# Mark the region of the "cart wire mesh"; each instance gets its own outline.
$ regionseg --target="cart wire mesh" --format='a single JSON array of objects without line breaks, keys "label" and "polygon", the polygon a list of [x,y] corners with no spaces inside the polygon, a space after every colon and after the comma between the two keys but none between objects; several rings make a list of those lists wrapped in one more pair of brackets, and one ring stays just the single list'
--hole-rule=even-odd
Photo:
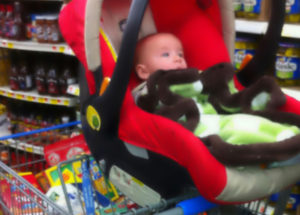
[{"label": "cart wire mesh", "polygon": [[[240,205],[223,206],[213,205],[208,208],[203,207],[199,209],[200,202],[197,209],[187,212],[181,207],[181,203],[197,197],[199,195],[196,189],[188,189],[179,196],[169,199],[162,199],[157,203],[144,206],[139,206],[126,196],[112,184],[104,175],[101,182],[103,191],[99,192],[99,188],[95,183],[96,178],[91,171],[97,167],[101,174],[102,170],[101,165],[89,155],[82,155],[62,162],[57,165],[57,174],[60,182],[60,186],[56,187],[53,192],[49,195],[42,192],[35,186],[29,182],[25,172],[31,172],[34,174],[49,168],[45,160],[42,147],[33,144],[41,138],[45,138],[46,135],[37,135],[34,132],[25,138],[21,135],[12,139],[1,141],[0,148],[0,214],[5,215],[9,214],[16,215],[38,215],[42,214],[57,215],[61,214],[68,215],[77,215],[81,214],[98,215],[153,215],[177,215],[192,214],[215,215],[271,215],[296,214],[296,212],[286,213],[286,208],[287,202],[290,198],[291,188],[281,192],[276,203],[271,202],[269,198]],[[69,135],[77,129],[69,129],[57,131],[64,135]],[[64,172],[66,166],[73,177],[71,184]],[[105,189],[107,193],[103,192]]]}]

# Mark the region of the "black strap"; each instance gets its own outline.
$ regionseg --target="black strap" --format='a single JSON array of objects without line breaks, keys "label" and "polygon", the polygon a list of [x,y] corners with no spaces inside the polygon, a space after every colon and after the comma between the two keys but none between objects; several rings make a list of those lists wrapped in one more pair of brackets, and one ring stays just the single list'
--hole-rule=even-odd
[{"label": "black strap", "polygon": [[118,129],[120,109],[124,98],[129,81],[130,75],[132,68],[134,56],[138,35],[144,14],[146,8],[149,0],[133,0],[130,9],[127,24],[123,36],[119,53],[118,58],[111,81],[109,85],[103,95],[98,97],[94,100],[93,104],[101,116],[102,120],[102,124],[101,133],[116,133]]},{"label": "black strap", "polygon": [[276,53],[278,49],[278,45],[281,37],[281,33],[284,22],[285,10],[285,4],[286,0],[272,0],[272,6],[271,15],[267,31],[266,33],[260,42],[258,49],[256,51],[255,55],[251,61],[237,74],[239,81],[245,86],[249,86],[257,80],[263,75],[270,69],[273,69],[274,64],[276,57]]},{"label": "black strap", "polygon": [[132,68],[135,50],[139,32],[144,13],[148,3],[148,0],[134,0],[131,6],[129,13],[125,30],[123,35],[120,49],[117,62],[114,71],[111,81],[108,87],[103,96],[111,96],[115,98],[115,105],[120,106],[123,100],[124,95],[129,81],[130,75]]}]

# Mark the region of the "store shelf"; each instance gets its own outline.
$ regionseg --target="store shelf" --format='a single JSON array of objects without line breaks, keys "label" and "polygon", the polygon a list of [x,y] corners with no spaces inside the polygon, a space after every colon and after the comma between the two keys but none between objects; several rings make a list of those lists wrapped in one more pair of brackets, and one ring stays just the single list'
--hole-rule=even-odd
[{"label": "store shelf", "polygon": [[67,45],[63,43],[58,44],[40,43],[35,42],[31,41],[17,41],[4,39],[0,39],[0,47],[4,48],[15,49],[23,50],[36,51],[47,52],[60,53],[68,55],[74,55],[74,54],[71,48]]},{"label": "store shelf", "polygon": [[[264,34],[266,31],[268,26],[268,22],[262,21],[254,21],[250,20],[236,19],[235,22],[235,26],[236,32],[244,33],[259,34]],[[298,24],[284,24],[282,32],[282,36],[285,37],[300,39],[300,25]]]},{"label": "store shelf", "polygon": [[46,104],[59,105],[71,107],[75,106],[77,103],[77,97],[55,97],[44,95],[39,95],[37,91],[35,90],[30,91],[26,92],[22,91],[13,91],[7,86],[3,86],[1,87],[0,88],[0,95],[10,98],[12,98],[26,101],[39,103]]},{"label": "store shelf", "polygon": [[23,151],[29,152],[35,154],[44,155],[44,147],[42,146],[37,146],[20,141],[17,141],[13,139],[10,139],[6,141],[1,142],[4,143],[2,144],[9,145],[9,147],[17,149]]}]

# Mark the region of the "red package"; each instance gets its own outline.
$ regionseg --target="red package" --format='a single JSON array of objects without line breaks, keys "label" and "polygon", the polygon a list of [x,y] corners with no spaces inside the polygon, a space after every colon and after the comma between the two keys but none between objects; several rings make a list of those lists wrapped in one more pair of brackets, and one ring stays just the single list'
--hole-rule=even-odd
[{"label": "red package", "polygon": [[44,147],[44,152],[45,158],[48,164],[51,166],[57,165],[60,162],[70,159],[76,155],[83,154],[90,154],[90,152],[83,135],[77,135],[77,136],[59,141],[52,144],[50,144]]},{"label": "red package", "polygon": [[[41,214],[43,211],[38,204],[42,205],[42,199],[35,195],[30,188],[25,185],[19,180],[17,178],[11,177],[9,182],[5,179],[0,180],[0,194],[5,205],[9,209],[12,214],[17,215],[29,215],[27,214],[36,215]],[[20,173],[20,177],[21,176],[31,183],[37,188],[40,189],[34,176],[29,172],[25,173]]]}]

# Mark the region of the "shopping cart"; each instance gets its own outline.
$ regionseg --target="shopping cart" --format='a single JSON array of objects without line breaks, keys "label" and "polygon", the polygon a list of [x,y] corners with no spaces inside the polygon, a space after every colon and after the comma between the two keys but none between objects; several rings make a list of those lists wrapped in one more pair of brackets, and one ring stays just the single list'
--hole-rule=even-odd
[{"label": "shopping cart", "polygon": [[[78,204],[76,206],[72,204],[68,196],[70,189],[75,187],[75,190],[82,190],[76,182],[71,187],[64,183],[64,177],[61,171],[59,172],[60,180],[63,182],[62,187],[66,204],[62,207],[57,204],[18,174],[15,170],[19,168],[26,167],[28,168],[33,165],[45,166],[45,160],[41,158],[32,162],[23,163],[22,165],[17,165],[10,167],[0,161],[0,174],[1,182],[0,186],[1,194],[0,203],[3,215],[4,214],[71,214],[69,215],[78,214],[78,207],[81,212],[80,214],[86,214],[86,205],[87,201],[81,192],[77,193]],[[126,215],[145,214],[173,215],[194,214],[202,209],[213,208],[202,214],[235,214],[244,215],[248,214],[259,215],[266,215],[273,214],[275,215],[284,214],[285,206],[290,190],[286,190],[282,194],[281,200],[275,205],[276,209],[272,208],[274,207],[269,208],[269,203],[267,199],[253,202],[237,206],[222,206],[218,207],[213,204],[207,206],[207,202],[203,199],[198,197],[191,200],[184,200],[191,197],[196,194],[187,194],[166,200],[162,200],[158,203],[154,205],[150,205],[146,207],[136,207],[129,209],[123,209],[123,213],[115,212],[116,206],[116,202],[109,201],[108,199],[97,199],[97,206],[102,204],[106,205],[102,212],[106,210],[106,214],[122,214]],[[59,171],[64,165],[72,164],[80,162],[84,162],[91,157],[82,156],[81,157],[63,162],[59,164]],[[123,204],[127,205],[133,202],[125,198]],[[95,189],[91,189],[92,195],[95,195]],[[72,169],[73,174],[77,174],[75,168]],[[89,214],[100,214],[95,212]],[[77,207],[77,211],[73,210]],[[107,212],[108,211],[112,211],[112,213]],[[203,205],[198,205],[202,203]]]},{"label": "shopping cart", "polygon": [[147,214],[172,215],[195,214],[229,214],[280,215],[284,213],[291,189],[288,189],[282,192],[277,203],[272,205],[268,198],[266,199],[236,206],[219,206],[206,200],[198,195],[198,190],[191,188],[185,191],[179,196],[169,199],[164,199],[148,205],[140,206],[134,203],[131,199],[124,195],[105,177],[103,167],[106,165],[101,165],[97,162],[89,155],[81,155],[76,157],[59,163],[55,169],[60,186],[53,187],[45,194],[31,177],[42,171],[49,168],[44,156],[43,146],[37,144],[42,139],[48,144],[60,138],[53,138],[53,132],[56,132],[57,136],[65,137],[78,132],[78,127],[74,126],[80,122],[75,122],[42,129],[0,137],[1,142],[0,147],[0,214],[28,215],[47,214],[65,214],[69,215],[88,214],[120,214],[124,215]]},{"label": "shopping cart", "polygon": [[47,165],[43,155],[43,146],[40,145],[41,141],[45,141],[48,144],[58,139],[53,138],[53,132],[48,131],[54,131],[61,136],[65,136],[79,129],[78,128],[66,129],[60,129],[69,126],[73,126],[77,123],[73,123],[62,126],[54,126],[48,129],[39,129],[41,130],[27,132],[1,137],[0,154],[0,214],[28,215],[49,214],[68,214],[65,210],[61,208],[47,197],[38,189],[34,181],[32,180],[35,174],[47,168]]},{"label": "shopping cart", "polygon": [[[96,179],[90,170],[93,169],[92,163],[103,172],[100,167],[91,156],[84,155],[71,159],[62,162],[57,165],[57,171],[61,185],[56,192],[54,200],[52,191],[46,195],[37,188],[22,176],[21,172],[32,172],[35,174],[48,168],[43,155],[34,145],[25,144],[23,138],[15,138],[1,144],[0,149],[2,161],[0,161],[0,207],[2,214],[27,215],[48,214],[62,214],[66,215],[89,214],[112,214],[132,215],[147,214],[172,215],[195,214],[239,214],[268,215],[272,214],[277,215],[284,214],[285,207],[290,193],[290,189],[283,192],[277,204],[272,207],[268,199],[253,202],[241,205],[233,206],[218,206],[205,200],[193,189],[186,191],[181,195],[170,199],[161,199],[158,203],[140,207],[114,188],[107,179],[104,180],[103,189],[109,190],[114,189],[107,195],[98,193],[97,187],[94,183]],[[71,185],[63,171],[67,165],[73,176],[81,176],[79,177],[74,177]],[[33,135],[25,140],[32,143],[38,138]],[[10,159],[3,159],[6,157]]]}]

